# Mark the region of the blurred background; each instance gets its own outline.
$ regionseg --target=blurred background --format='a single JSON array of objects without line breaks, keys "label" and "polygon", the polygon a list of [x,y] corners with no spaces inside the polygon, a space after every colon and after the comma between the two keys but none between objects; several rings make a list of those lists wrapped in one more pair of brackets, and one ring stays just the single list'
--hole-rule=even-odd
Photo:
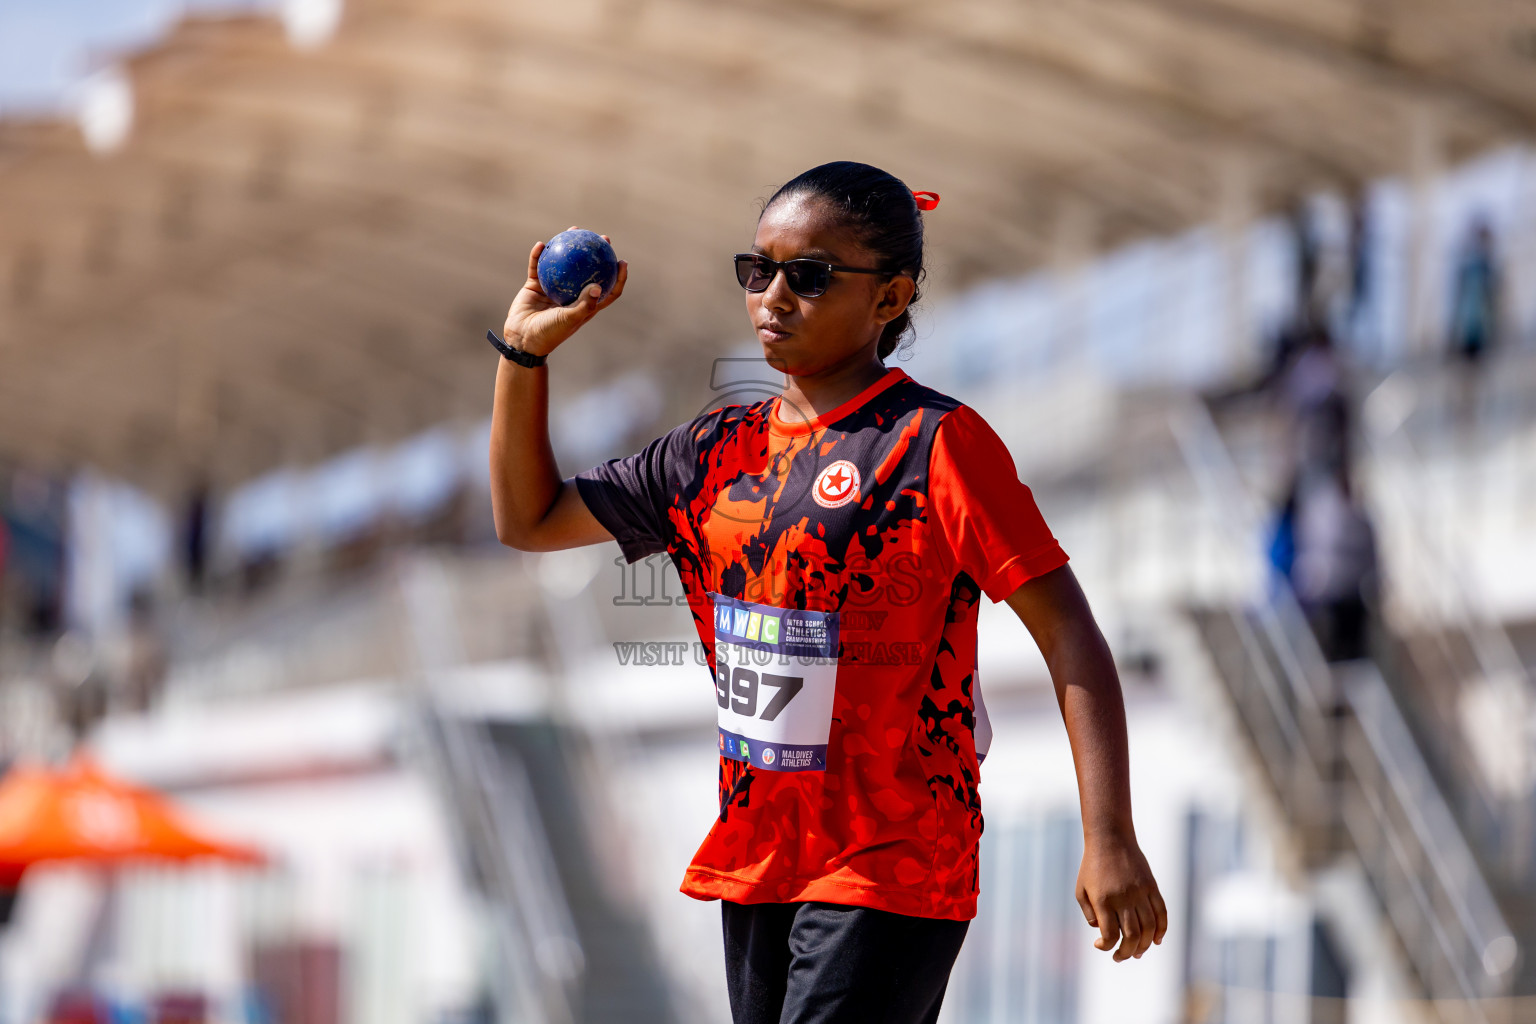
[{"label": "blurred background", "polygon": [[0,19],[0,759],[0,1024],[113,1021],[239,1024],[566,1024],[727,1020],[717,909],[675,891],[715,811],[715,715],[675,572],[663,557],[625,566],[615,546],[527,556],[496,544],[487,490],[488,418],[496,357],[484,341],[519,285],[529,245],[574,223],[607,232],[633,269],[625,299],[552,359],[554,445],[566,474],[629,451],[704,408],[773,395],[725,257],[748,245],[760,203],[783,179],[828,159],[864,159],[944,198],[928,219],[931,269],[914,339],[893,362],[979,409],[1005,438],[1089,594],[1119,662],[1129,705],[1137,827],[1172,912],[1168,940],[1142,960],[1118,965],[1094,951],[1072,894],[1081,842],[1071,759],[1042,660],[1007,608],[984,608],[980,671],[997,736],[985,769],[982,903],[948,990],[947,1024],[1536,1022],[1536,816],[1531,674],[1536,647],[1536,4],[1526,0],[958,0],[944,4],[845,0],[4,0]]}]

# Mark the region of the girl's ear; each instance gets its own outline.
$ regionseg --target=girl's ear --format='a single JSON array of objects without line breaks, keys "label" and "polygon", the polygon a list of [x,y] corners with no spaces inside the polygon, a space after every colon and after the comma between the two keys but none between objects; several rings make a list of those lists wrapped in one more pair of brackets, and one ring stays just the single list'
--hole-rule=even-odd
[{"label": "girl's ear", "polygon": [[907,274],[899,274],[884,285],[876,311],[877,317],[883,325],[901,315],[910,303],[916,290],[916,282]]}]

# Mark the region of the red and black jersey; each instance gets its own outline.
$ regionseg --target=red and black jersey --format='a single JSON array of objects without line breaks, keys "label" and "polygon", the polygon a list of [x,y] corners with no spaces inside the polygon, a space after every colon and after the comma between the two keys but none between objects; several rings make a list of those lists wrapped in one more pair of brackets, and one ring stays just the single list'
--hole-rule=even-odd
[{"label": "red and black jersey", "polygon": [[976,621],[980,595],[1001,601],[1024,582],[1067,562],[1001,440],[975,411],[893,369],[858,396],[813,421],[798,420],[779,398],[712,411],[676,428],[632,456],[598,466],[575,478],[583,500],[632,561],[663,550],[674,560],[709,661],[720,718],[720,814],[688,870],[681,890],[694,897],[747,903],[821,900],[931,918],[970,919],[975,913],[981,816],[977,746]]}]

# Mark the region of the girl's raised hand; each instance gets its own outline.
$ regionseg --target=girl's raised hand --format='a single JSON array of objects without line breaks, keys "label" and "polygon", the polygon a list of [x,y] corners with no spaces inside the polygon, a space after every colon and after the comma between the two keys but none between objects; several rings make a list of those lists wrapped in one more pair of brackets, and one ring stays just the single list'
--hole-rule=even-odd
[{"label": "girl's raised hand", "polygon": [[[578,299],[569,306],[559,306],[545,292],[538,280],[538,259],[546,244],[542,240],[533,246],[528,260],[527,278],[511,305],[504,326],[503,337],[509,345],[533,355],[548,355],[597,313],[617,300],[623,292],[627,278],[627,262],[620,260],[616,283],[606,297],[599,298],[601,290],[597,284],[589,285]],[[604,241],[612,241],[604,234]]]}]

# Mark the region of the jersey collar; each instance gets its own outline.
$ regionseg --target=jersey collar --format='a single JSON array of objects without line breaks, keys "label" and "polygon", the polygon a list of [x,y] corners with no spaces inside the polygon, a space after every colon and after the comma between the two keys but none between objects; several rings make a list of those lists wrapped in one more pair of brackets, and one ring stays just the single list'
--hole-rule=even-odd
[{"label": "jersey collar", "polygon": [[891,386],[909,378],[905,372],[898,367],[887,368],[885,375],[857,395],[825,413],[807,421],[802,419],[791,409],[791,419],[782,419],[780,413],[782,398],[774,397],[770,407],[769,424],[772,431],[783,436],[796,436],[816,432],[852,413]]}]

